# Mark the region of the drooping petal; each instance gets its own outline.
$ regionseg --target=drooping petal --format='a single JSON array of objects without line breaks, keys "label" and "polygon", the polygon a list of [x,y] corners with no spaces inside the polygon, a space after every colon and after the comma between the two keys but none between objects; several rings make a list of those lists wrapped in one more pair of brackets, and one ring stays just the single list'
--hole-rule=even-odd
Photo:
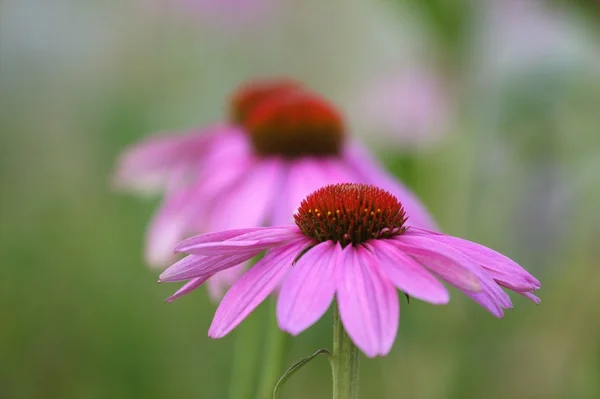
[{"label": "drooping petal", "polygon": [[238,265],[250,259],[259,254],[262,250],[248,251],[242,254],[218,256],[206,256],[190,255],[180,260],[165,270],[159,277],[159,282],[169,282],[182,281],[213,274]]},{"label": "drooping petal", "polygon": [[357,347],[369,357],[380,355],[386,355],[390,350],[395,338],[398,326],[399,316],[399,305],[396,289],[391,282],[384,277],[378,269],[377,262],[366,248],[356,248],[349,244],[343,251],[338,262],[337,275],[337,296],[341,320],[348,334]]},{"label": "drooping petal", "polygon": [[181,240],[187,225],[187,220],[182,210],[187,206],[188,196],[185,191],[179,191],[166,198],[153,218],[149,225],[146,240],[146,244],[145,255],[147,263],[152,267],[163,267],[173,260],[175,246]]},{"label": "drooping petal", "polygon": [[[251,169],[256,165],[257,160],[253,152],[248,146],[248,138],[244,135],[242,140],[230,138],[223,141],[210,152],[201,166],[201,170],[195,187],[196,195],[196,201],[193,208],[194,212],[189,212],[190,219],[189,224],[193,227],[193,231],[210,231],[221,230],[225,228],[212,225],[215,211],[220,209],[224,197],[242,184]],[[248,227],[239,225],[227,227]]]},{"label": "drooping petal", "polygon": [[416,226],[434,230],[438,230],[437,224],[424,205],[414,193],[408,188],[388,174],[382,166],[365,150],[359,145],[353,143],[347,146],[343,155],[349,166],[367,183],[373,184],[392,193],[402,204],[408,217],[406,226]]},{"label": "drooping petal", "polygon": [[241,127],[226,125],[224,126],[218,126],[213,128],[215,132],[212,147],[206,152],[201,167],[208,172],[204,174],[204,178],[208,178],[216,172],[235,164],[252,158],[251,155],[253,152],[247,134]]},{"label": "drooping petal", "polygon": [[154,193],[165,190],[170,191],[171,188],[180,188],[197,174],[198,168],[209,154],[226,149],[235,147],[247,142],[243,133],[236,126],[224,124],[226,125],[215,125],[200,129],[195,129],[183,134],[160,135],[149,138],[126,149],[118,159],[116,169],[113,176],[113,183],[117,188],[131,190],[144,194]]},{"label": "drooping petal", "polygon": [[327,241],[317,245],[306,252],[296,263],[284,281],[280,291],[277,306],[277,317],[280,328],[295,336],[316,322],[328,309],[334,297],[336,285],[335,280],[335,271],[337,258],[341,252],[341,245]]},{"label": "drooping petal", "polygon": [[530,292],[519,292],[519,294],[529,299],[535,303],[536,304],[537,304],[541,303],[541,299],[532,293]]},{"label": "drooping petal", "polygon": [[[449,277],[455,281],[446,280],[456,286],[478,303],[497,317],[503,317],[503,308],[512,308],[512,303],[509,297],[484,269],[467,256],[458,250],[438,240],[441,235],[415,235],[406,233],[399,236],[395,241],[400,243],[401,248],[444,279]],[[460,277],[464,276],[465,271],[476,279],[480,289],[476,290],[455,284],[456,281],[462,284]],[[445,277],[440,273],[446,273]]]},{"label": "drooping petal", "polygon": [[276,158],[271,159],[260,159],[247,172],[246,176],[235,186],[217,196],[211,210],[210,220],[208,226],[210,230],[215,231],[251,226],[258,226],[264,223],[280,188],[279,187],[283,174],[283,161]]},{"label": "drooping petal", "polygon": [[217,244],[224,242],[238,241],[250,241],[262,244],[275,244],[299,237],[299,229],[295,226],[286,226],[284,227],[254,227],[228,230],[217,232],[201,234],[184,240],[175,247],[176,252],[192,253],[196,249],[201,249],[203,246]]},{"label": "drooping petal", "polygon": [[192,245],[180,245],[175,249],[179,252],[184,252],[197,255],[211,256],[243,254],[248,251],[263,250],[279,245],[282,243],[303,237],[296,226],[291,226],[288,228],[266,228],[221,241],[207,241],[198,243],[201,238]]},{"label": "drooping petal", "polygon": [[191,280],[185,284],[177,291],[172,295],[165,300],[169,303],[194,290],[203,284],[209,277],[209,275],[197,278]]},{"label": "drooping petal", "polygon": [[290,269],[295,258],[309,241],[308,239],[299,239],[274,249],[256,264],[249,269],[228,291],[221,302],[216,312],[208,334],[212,338],[220,338],[226,335],[234,328],[258,306],[273,290]]},{"label": "drooping petal", "polygon": [[461,264],[462,256],[457,259],[448,254],[442,255],[425,245],[422,246],[421,243],[407,240],[406,233],[391,240],[400,250],[416,259],[417,261],[439,277],[460,289],[468,291],[476,292],[481,290],[481,284],[475,275]]},{"label": "drooping petal", "polygon": [[511,259],[491,249],[480,244],[456,237],[444,235],[436,236],[437,240],[445,243],[461,251],[486,269],[494,279],[511,289],[518,291],[529,291],[540,287],[539,281],[532,275]]},{"label": "drooping petal", "polygon": [[173,173],[179,171],[182,166],[191,166],[195,158],[196,162],[204,153],[204,149],[210,143],[212,136],[203,132],[195,131],[185,135],[166,135],[153,137],[136,144],[125,150],[118,160],[116,170],[112,180],[118,189],[130,189],[145,194],[153,193],[164,189]]},{"label": "drooping petal", "polygon": [[[188,234],[199,231],[195,221],[199,219],[206,220],[210,214],[210,209],[211,191],[218,186],[209,178],[194,177],[199,180],[192,184],[174,184],[172,188],[164,187],[166,194],[165,199],[150,223],[146,240],[146,260],[152,266],[161,267],[173,260],[173,247]],[[239,139],[237,132],[222,128],[222,136],[209,135],[210,139],[200,137],[211,145],[208,155],[215,151],[222,152],[229,147],[235,147]],[[198,166],[206,160],[201,159],[179,160],[188,164],[182,164],[188,169],[198,169],[194,174],[209,172]],[[237,175],[241,176],[246,170],[245,166],[232,162],[226,165],[236,165]],[[222,173],[213,174],[220,177],[230,168],[224,165]],[[184,179],[179,174],[180,170],[176,178]],[[203,149],[203,154],[208,150]],[[187,148],[180,151],[188,151]]]},{"label": "drooping petal", "polygon": [[398,288],[410,296],[435,304],[445,304],[449,302],[449,294],[445,287],[441,283],[413,258],[407,255],[394,245],[386,240],[376,240],[366,246],[376,257],[379,261],[379,267],[387,278]]}]

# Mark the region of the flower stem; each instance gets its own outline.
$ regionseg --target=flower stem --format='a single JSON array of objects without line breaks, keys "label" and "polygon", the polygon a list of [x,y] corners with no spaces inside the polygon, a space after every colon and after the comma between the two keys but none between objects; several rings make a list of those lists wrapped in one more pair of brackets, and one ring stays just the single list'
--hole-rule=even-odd
[{"label": "flower stem", "polygon": [[345,331],[340,318],[337,303],[334,307],[333,340],[332,370],[333,378],[333,399],[359,399],[359,373],[358,350]]},{"label": "flower stem", "polygon": [[261,399],[267,399],[272,397],[274,388],[282,372],[282,365],[288,340],[286,335],[279,329],[276,316],[276,299],[272,297],[268,300],[270,304],[268,313],[266,327],[267,331],[263,354],[261,361],[262,369],[258,386],[258,393],[256,398]]},{"label": "flower stem", "polygon": [[256,365],[260,362],[259,355],[259,345],[257,345],[262,335],[262,324],[260,319],[255,316],[247,319],[237,328],[234,345],[234,354],[229,387],[228,399],[253,399],[252,394],[255,388],[256,374]]}]

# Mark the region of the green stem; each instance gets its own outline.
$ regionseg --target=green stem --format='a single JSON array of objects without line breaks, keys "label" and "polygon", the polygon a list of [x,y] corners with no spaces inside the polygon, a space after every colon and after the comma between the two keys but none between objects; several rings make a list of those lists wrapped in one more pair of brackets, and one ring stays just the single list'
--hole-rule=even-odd
[{"label": "green stem", "polygon": [[255,386],[257,366],[260,362],[259,356],[260,354],[258,343],[262,335],[261,329],[262,325],[260,317],[248,317],[237,329],[235,339],[234,348],[233,361],[228,394],[228,399],[254,399],[251,392],[254,392]]},{"label": "green stem", "polygon": [[337,306],[337,303],[334,307],[333,342],[332,369],[333,379],[333,399],[359,399],[359,373],[358,350],[345,331],[340,318]]},{"label": "green stem", "polygon": [[272,297],[269,300],[270,304],[268,313],[266,326],[267,330],[266,339],[264,343],[264,349],[263,356],[261,360],[262,370],[260,377],[258,388],[258,394],[255,398],[262,399],[268,399],[272,397],[274,388],[282,372],[282,365],[288,340],[286,335],[279,329],[276,314],[276,299]]}]

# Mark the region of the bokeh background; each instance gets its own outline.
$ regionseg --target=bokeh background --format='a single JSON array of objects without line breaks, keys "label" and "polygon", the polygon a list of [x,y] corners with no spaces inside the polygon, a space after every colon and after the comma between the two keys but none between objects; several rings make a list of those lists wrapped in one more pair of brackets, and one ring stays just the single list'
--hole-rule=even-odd
[{"label": "bokeh background", "polygon": [[[261,328],[269,314],[268,306],[262,306],[234,334],[215,342],[206,336],[215,307],[201,290],[170,305],[162,302],[177,286],[156,284],[157,273],[146,268],[142,256],[144,228],[159,199],[143,200],[111,191],[110,178],[117,154],[125,146],[158,131],[175,131],[216,121],[225,116],[228,95],[240,82],[257,76],[293,76],[330,98],[345,112],[350,133],[369,145],[393,172],[419,193],[446,232],[490,245],[518,261],[542,280],[541,306],[515,296],[515,308],[500,321],[454,290],[449,306],[437,307],[415,301],[403,303],[399,335],[389,357],[362,360],[361,389],[363,398],[600,398],[600,4],[595,1],[481,0],[376,1],[356,0],[244,0],[130,0],[124,1],[2,0],[0,18],[0,311],[0,398],[227,398],[232,389],[230,368],[236,334]],[[282,392],[282,398],[330,398],[328,362],[320,358],[294,376]],[[330,346],[331,325],[326,318],[287,344],[286,366],[319,348]],[[247,353],[250,362],[262,345],[257,341]]]}]

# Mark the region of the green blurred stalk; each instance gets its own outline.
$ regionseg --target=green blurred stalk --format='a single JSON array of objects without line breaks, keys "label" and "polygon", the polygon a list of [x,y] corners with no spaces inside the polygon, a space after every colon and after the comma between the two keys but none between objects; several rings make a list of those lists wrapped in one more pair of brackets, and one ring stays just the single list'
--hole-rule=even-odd
[{"label": "green blurred stalk", "polygon": [[359,399],[359,369],[358,350],[345,331],[340,318],[337,303],[334,307],[333,340],[332,368],[333,382],[333,399]]},{"label": "green blurred stalk", "polygon": [[232,368],[229,386],[228,399],[254,399],[253,394],[255,387],[257,366],[260,362],[259,342],[263,334],[263,325],[261,317],[248,317],[236,330]]},{"label": "green blurred stalk", "polygon": [[264,349],[261,361],[262,367],[256,399],[268,399],[272,397],[274,388],[282,373],[282,366],[288,342],[288,337],[279,329],[276,314],[276,298],[272,296],[269,300],[269,305],[266,327],[267,329],[266,340],[263,345]]}]

